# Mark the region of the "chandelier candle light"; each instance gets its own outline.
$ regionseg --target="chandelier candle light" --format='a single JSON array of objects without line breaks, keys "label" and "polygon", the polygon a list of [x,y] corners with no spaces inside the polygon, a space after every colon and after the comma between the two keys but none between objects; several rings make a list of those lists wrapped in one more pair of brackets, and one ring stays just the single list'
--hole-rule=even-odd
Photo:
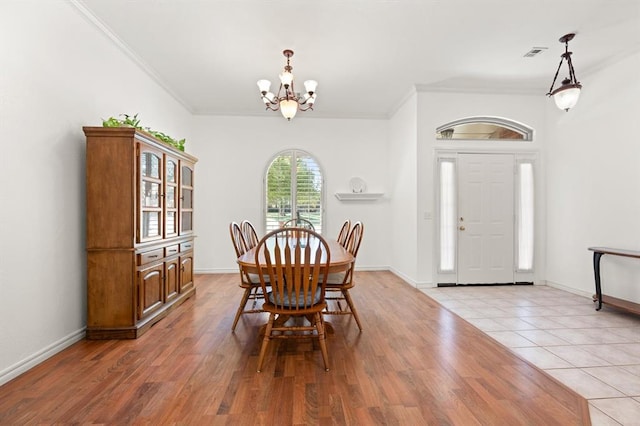
[{"label": "chandelier candle light", "polygon": [[[546,96],[553,96],[557,107],[566,111],[575,106],[580,96],[582,85],[577,81],[571,58],[572,53],[568,49],[568,42],[572,40],[576,34],[571,33],[565,35],[558,40],[562,43],[565,43],[565,52],[561,56],[561,60],[555,75],[550,89]],[[555,90],[553,89],[561,67],[564,60],[566,60],[569,70],[569,77],[564,79],[561,86]]]},{"label": "chandelier candle light", "polygon": [[290,121],[296,114],[298,110],[304,111],[313,110],[313,105],[317,97],[316,92],[317,82],[313,80],[308,80],[304,82],[305,89],[306,93],[302,96],[294,91],[294,86],[292,70],[290,63],[290,59],[294,52],[288,49],[283,51],[283,55],[287,58],[283,73],[279,75],[281,84],[276,95],[269,91],[271,84],[270,80],[259,80],[257,84],[261,93],[261,97],[267,109],[275,111],[280,110],[283,116]]}]

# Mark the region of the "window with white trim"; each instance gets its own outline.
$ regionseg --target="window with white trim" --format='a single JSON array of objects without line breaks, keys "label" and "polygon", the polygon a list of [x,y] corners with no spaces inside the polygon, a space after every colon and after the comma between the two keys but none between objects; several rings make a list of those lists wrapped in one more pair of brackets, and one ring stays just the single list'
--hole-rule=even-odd
[{"label": "window with white trim", "polygon": [[474,116],[456,120],[440,126],[436,130],[436,139],[441,140],[452,140],[456,139],[467,140],[505,140],[518,142],[519,141],[533,141],[533,129],[521,123],[506,118],[489,116]]},{"label": "window with white trim", "polygon": [[323,174],[320,165],[311,154],[300,150],[287,150],[277,154],[268,166],[264,179],[265,213],[265,228],[266,232],[277,229],[286,221],[295,218],[306,219],[313,224],[317,232],[322,233],[323,225],[323,216],[324,184]]},{"label": "window with white trim", "polygon": [[457,213],[456,196],[456,179],[455,160],[448,158],[439,158],[439,186],[440,208],[439,225],[440,223],[439,236],[440,251],[439,268],[439,272],[455,272],[456,262],[457,239],[456,222]]},{"label": "window with white trim", "polygon": [[517,211],[516,215],[517,221],[517,252],[516,254],[518,271],[533,271],[534,249],[534,180],[533,165],[532,161],[526,160],[518,161],[517,172],[518,183],[517,206]]}]

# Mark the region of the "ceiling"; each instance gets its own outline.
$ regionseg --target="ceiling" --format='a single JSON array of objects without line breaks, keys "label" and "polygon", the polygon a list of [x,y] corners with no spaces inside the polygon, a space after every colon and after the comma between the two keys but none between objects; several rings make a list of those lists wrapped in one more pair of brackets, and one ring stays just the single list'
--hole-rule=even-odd
[{"label": "ceiling", "polygon": [[[577,32],[576,38],[569,44],[578,80],[632,53],[640,51],[640,1],[635,0],[124,0],[71,0],[74,4],[105,32],[193,114],[253,115],[278,114],[265,111],[255,82],[262,78],[271,80],[273,91],[285,63],[284,48],[295,51],[291,61],[298,91],[306,79],[318,80],[318,98],[313,112],[303,113],[295,117],[378,118],[388,118],[412,90],[469,91],[546,94],[565,47],[558,40],[564,33]],[[543,53],[529,58],[523,56],[534,47],[544,47]],[[565,64],[558,78],[562,79],[567,73]]]}]

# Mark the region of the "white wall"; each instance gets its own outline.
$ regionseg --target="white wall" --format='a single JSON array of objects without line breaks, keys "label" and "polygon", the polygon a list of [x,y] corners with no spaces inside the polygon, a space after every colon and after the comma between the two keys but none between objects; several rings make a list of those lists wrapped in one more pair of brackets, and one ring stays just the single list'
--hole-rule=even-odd
[{"label": "white wall", "polygon": [[[277,153],[292,148],[304,150],[315,157],[325,173],[325,235],[336,236],[344,219],[361,220],[366,227],[358,258],[357,269],[385,269],[389,263],[389,219],[387,137],[387,120],[322,119],[307,117],[302,113],[289,123],[278,112],[265,112],[263,117],[200,116],[195,117],[194,131],[198,142],[192,153],[201,159],[196,167],[197,183],[195,230],[197,235],[195,264],[196,272],[236,272],[237,266],[228,230],[229,222],[247,219],[253,222],[261,235],[264,231],[262,210],[263,180],[269,163]],[[357,176],[366,181],[368,192],[386,192],[385,198],[372,202],[341,202],[333,195],[337,192],[349,192],[349,179]]]},{"label": "white wall", "polygon": [[417,142],[417,94],[413,92],[390,120],[390,124],[388,154],[391,172],[390,179],[390,186],[393,197],[391,208],[391,224],[389,257],[392,271],[414,285],[418,285],[417,258],[417,250],[418,244],[416,226],[418,222],[417,216],[417,155],[418,151]]},{"label": "white wall", "polygon": [[82,125],[101,125],[101,119],[114,115],[140,112],[143,123],[176,137],[189,137],[191,115],[153,81],[73,6],[66,2],[0,1],[0,134],[3,140],[0,223],[2,232],[0,252],[0,383],[4,383],[19,373],[83,336],[86,323],[85,207],[84,167],[85,143]]},{"label": "white wall", "polygon": [[[419,91],[418,95],[417,110],[418,142],[419,151],[418,162],[418,223],[423,226],[418,226],[418,257],[419,273],[417,278],[419,282],[437,284],[436,272],[437,263],[434,258],[437,253],[435,227],[437,223],[434,187],[435,150],[479,150],[488,149],[500,151],[523,150],[537,152],[545,148],[548,137],[545,119],[545,102],[549,102],[543,95],[467,93]],[[439,126],[458,119],[472,116],[493,116],[502,117],[520,122],[531,127],[535,130],[533,142],[484,141],[439,141],[435,139],[435,130]],[[543,159],[539,158],[536,167],[536,251],[535,255],[536,283],[544,278],[545,205],[544,186],[544,168]],[[430,220],[425,219],[425,213],[431,213],[434,219]]]},{"label": "white wall", "polygon": [[[588,246],[604,246],[640,250],[640,139],[640,101],[640,52],[593,75],[580,77],[584,88],[577,106],[566,114],[549,104],[547,111],[551,137],[547,148],[548,196],[548,210],[547,280],[554,285],[564,286],[588,294],[594,294],[594,283],[591,252],[587,251]],[[640,262],[636,259],[617,258],[604,255],[601,262],[601,271],[604,293],[616,297],[627,298],[640,304]]]}]

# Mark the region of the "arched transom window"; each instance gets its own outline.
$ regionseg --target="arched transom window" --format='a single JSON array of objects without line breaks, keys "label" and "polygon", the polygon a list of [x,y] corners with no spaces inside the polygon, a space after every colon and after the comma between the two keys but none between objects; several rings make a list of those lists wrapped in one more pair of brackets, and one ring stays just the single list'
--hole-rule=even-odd
[{"label": "arched transom window", "polygon": [[523,141],[533,141],[533,129],[521,123],[500,117],[480,116],[459,119],[443,125],[436,129],[436,138],[447,140],[453,139],[474,140],[500,140]]},{"label": "arched transom window", "polygon": [[309,153],[299,150],[287,150],[277,154],[268,166],[265,176],[265,228],[266,232],[279,228],[286,221],[294,218],[305,219],[311,222],[314,226],[316,231],[321,233],[323,226],[323,197],[324,184],[323,173],[316,159]]}]

